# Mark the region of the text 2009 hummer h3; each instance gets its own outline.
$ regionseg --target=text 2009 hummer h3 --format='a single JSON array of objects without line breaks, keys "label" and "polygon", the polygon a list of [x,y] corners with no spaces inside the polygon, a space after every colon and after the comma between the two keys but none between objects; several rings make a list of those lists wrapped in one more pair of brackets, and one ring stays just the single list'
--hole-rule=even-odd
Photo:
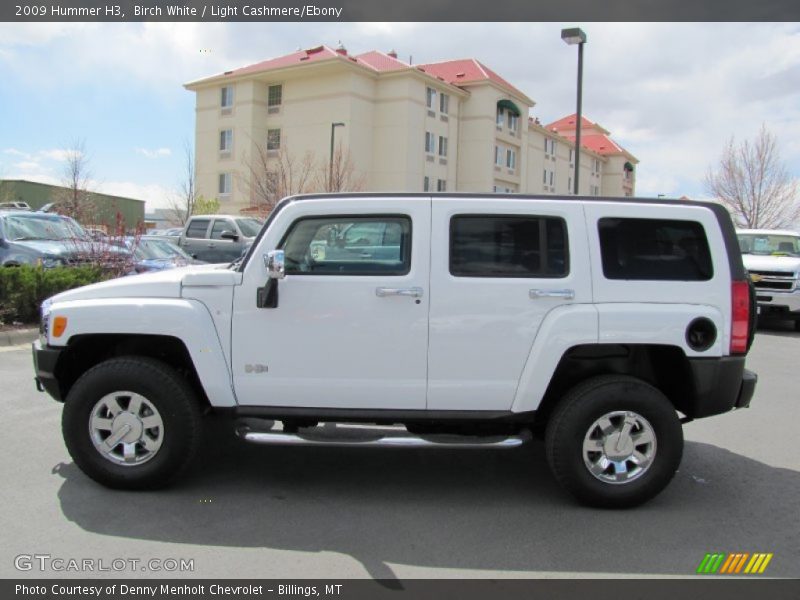
[{"label": "text 2009 hummer h3", "polygon": [[[42,338],[33,346],[37,386],[64,403],[63,432],[68,450],[80,468],[93,479],[115,488],[153,488],[166,484],[191,460],[201,435],[201,413],[225,412],[242,421],[237,433],[248,441],[271,444],[510,448],[537,434],[544,437],[548,461],[559,483],[582,502],[596,506],[629,507],[657,495],[673,477],[683,454],[682,422],[748,406],[757,378],[743,367],[753,331],[753,297],[730,218],[721,206],[692,202],[450,194],[360,195],[288,197],[275,208],[245,259],[239,263],[184,268],[101,283],[56,295],[42,305]],[[322,422],[339,422],[337,437],[315,427]],[[365,437],[363,424],[382,425]]]}]

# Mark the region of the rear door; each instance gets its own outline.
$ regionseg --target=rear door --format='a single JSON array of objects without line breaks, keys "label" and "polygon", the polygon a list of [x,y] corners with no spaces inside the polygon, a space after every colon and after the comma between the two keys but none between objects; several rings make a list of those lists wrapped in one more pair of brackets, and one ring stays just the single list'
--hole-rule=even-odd
[{"label": "rear door", "polygon": [[[241,253],[243,246],[241,242],[241,236],[233,220],[228,218],[215,218],[212,226],[208,243],[208,250],[209,262],[229,262],[238,258]],[[223,232],[229,232],[240,236],[238,240],[225,239],[221,236]]]},{"label": "rear door", "polygon": [[510,410],[523,368],[541,325],[547,314],[565,305],[590,302],[592,290],[586,238],[581,225],[573,234],[567,225],[583,223],[583,209],[579,202],[501,198],[434,198],[432,214],[431,292],[428,396],[427,407],[432,410]]}]

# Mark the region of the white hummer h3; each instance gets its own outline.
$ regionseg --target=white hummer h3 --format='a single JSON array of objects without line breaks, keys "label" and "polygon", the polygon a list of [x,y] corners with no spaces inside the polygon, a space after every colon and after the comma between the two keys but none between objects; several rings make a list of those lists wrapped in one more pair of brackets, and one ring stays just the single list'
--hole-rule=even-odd
[{"label": "white hummer h3", "polygon": [[646,501],[667,486],[682,459],[682,423],[748,406],[757,380],[744,366],[753,333],[754,297],[728,213],[719,205],[684,201],[507,195],[443,194],[353,194],[291,196],[277,205],[245,258],[229,265],[203,265],[119,279],[58,294],[43,304],[41,338],[33,347],[36,385],[63,403],[63,435],[74,462],[93,479],[113,488],[155,488],[167,484],[189,463],[199,443],[205,413],[231,414],[243,440],[264,444],[512,449],[534,436],[544,437],[547,459],[558,482],[581,502],[595,506],[626,507]]}]

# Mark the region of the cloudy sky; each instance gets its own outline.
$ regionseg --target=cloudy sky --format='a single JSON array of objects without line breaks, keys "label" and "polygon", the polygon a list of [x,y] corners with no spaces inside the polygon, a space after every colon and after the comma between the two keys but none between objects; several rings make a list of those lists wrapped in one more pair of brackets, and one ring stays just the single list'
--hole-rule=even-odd
[{"label": "cloudy sky", "polygon": [[76,140],[84,140],[97,190],[148,200],[148,209],[166,204],[181,180],[184,142],[193,140],[194,98],[181,84],[200,77],[324,43],[335,47],[341,40],[351,53],[395,49],[403,59],[419,63],[466,57],[480,59],[537,101],[532,113],[546,123],[574,111],[576,50],[560,41],[560,28],[579,24],[589,35],[585,53],[584,114],[609,129],[616,140],[640,159],[637,195],[704,196],[702,178],[729,138],[751,138],[763,124],[777,134],[784,161],[795,176],[800,178],[800,24],[683,24],[551,23],[431,24],[427,23],[317,24],[232,23],[26,24],[1,23],[0,34],[0,178],[20,178],[53,183],[62,182],[64,148]]}]

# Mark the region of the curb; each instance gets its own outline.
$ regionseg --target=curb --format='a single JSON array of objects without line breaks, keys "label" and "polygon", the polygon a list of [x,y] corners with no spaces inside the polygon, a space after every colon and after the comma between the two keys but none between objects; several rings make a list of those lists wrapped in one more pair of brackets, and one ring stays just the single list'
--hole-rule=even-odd
[{"label": "curb", "polygon": [[0,332],[0,347],[7,346],[13,346],[32,342],[38,338],[39,333],[37,328],[26,328],[22,329],[17,329]]}]

